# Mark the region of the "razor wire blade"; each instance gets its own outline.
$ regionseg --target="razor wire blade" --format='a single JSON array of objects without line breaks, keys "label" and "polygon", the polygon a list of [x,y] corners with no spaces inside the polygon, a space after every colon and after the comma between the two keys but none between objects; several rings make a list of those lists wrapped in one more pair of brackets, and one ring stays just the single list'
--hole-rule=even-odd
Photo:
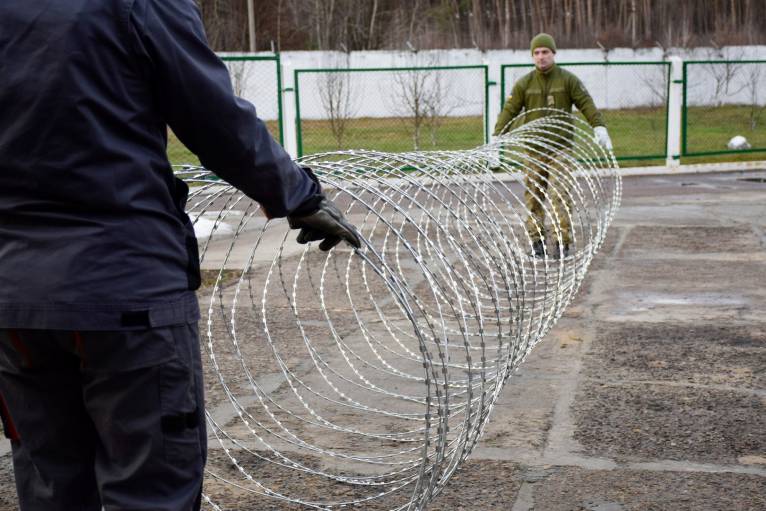
[{"label": "razor wire blade", "polygon": [[[563,111],[530,111],[524,115],[545,114],[476,149],[461,151],[436,151],[393,154],[360,150],[315,154],[298,160],[317,174],[327,194],[358,229],[364,243],[359,251],[343,244],[326,253],[310,245],[298,245],[284,220],[266,220],[258,204],[200,167],[187,167],[176,173],[192,186],[187,211],[195,223],[203,267],[213,268],[214,282],[202,289],[202,340],[208,355],[209,430],[220,443],[223,463],[209,463],[208,476],[227,484],[239,498],[269,497],[309,508],[423,509],[443,488],[476,445],[505,382],[559,318],[576,293],[618,207],[622,186],[614,155],[598,146],[587,123]],[[234,496],[204,496],[211,508]]]}]

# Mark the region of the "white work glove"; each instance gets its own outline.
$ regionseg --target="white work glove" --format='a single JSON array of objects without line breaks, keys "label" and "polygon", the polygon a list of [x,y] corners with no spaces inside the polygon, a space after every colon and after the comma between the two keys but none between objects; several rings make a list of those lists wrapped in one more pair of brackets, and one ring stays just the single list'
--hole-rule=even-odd
[{"label": "white work glove", "polygon": [[597,140],[598,144],[608,151],[612,151],[613,147],[612,142],[608,133],[607,128],[602,126],[594,127],[594,133]]}]

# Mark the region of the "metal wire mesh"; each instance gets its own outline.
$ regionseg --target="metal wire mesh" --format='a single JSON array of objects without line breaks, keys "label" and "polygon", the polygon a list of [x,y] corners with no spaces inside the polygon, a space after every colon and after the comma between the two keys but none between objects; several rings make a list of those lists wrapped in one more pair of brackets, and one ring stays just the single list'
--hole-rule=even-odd
[{"label": "metal wire mesh", "polygon": [[[236,96],[243,98],[257,106],[257,115],[264,121],[273,137],[278,140],[282,141],[282,110],[280,94],[281,89],[280,62],[278,56],[224,56],[220,58],[228,68],[233,91]],[[170,162],[176,165],[188,164],[199,165],[199,159],[168,129],[167,155]]]},{"label": "metal wire mesh", "polygon": [[[208,391],[210,428],[225,454],[222,463],[209,465],[210,476],[231,486],[231,493],[205,497],[215,510],[232,499],[272,498],[313,508],[424,509],[476,445],[505,382],[553,325],[576,293],[618,207],[622,190],[614,156],[597,146],[588,125],[566,113],[551,111],[548,116],[523,125],[492,143],[467,151],[388,154],[366,150],[319,154],[299,160],[318,175],[328,193],[365,239],[359,251],[341,245],[327,253],[296,243],[284,220],[265,221],[257,204],[201,169],[187,169],[181,174],[194,188],[187,208],[196,225],[204,265],[219,269],[216,280],[203,294],[203,338],[214,383]],[[533,241],[545,234],[544,254],[533,255]],[[547,215],[530,221],[530,210],[540,206]],[[563,239],[569,238],[570,254],[563,253]]]},{"label": "metal wire mesh", "polygon": [[[690,61],[684,63],[684,77],[683,156],[691,156],[760,152],[766,152],[766,61]],[[745,138],[741,143],[729,144],[736,136]]]},{"label": "metal wire mesh", "polygon": [[391,152],[402,152],[416,150],[451,150],[472,148],[485,142],[485,118],[487,91],[487,66],[461,66],[439,67],[434,65],[426,67],[389,68],[362,69],[350,68],[315,69],[297,70],[295,76],[298,116],[299,151],[300,155],[346,149],[364,149]]},{"label": "metal wire mesh", "polygon": [[[615,145],[617,160],[665,159],[667,134],[668,96],[671,65],[667,62],[584,62],[580,63],[556,63],[563,68],[572,72],[581,80],[601,111]],[[505,65],[501,67],[503,94],[503,100],[511,94],[513,83],[535,68],[531,65]]]}]

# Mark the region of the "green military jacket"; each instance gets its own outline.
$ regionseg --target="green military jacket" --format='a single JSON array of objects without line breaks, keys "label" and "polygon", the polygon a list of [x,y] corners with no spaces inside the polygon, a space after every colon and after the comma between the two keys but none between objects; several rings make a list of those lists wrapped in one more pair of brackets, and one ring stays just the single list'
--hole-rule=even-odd
[{"label": "green military jacket", "polygon": [[[572,73],[554,64],[548,71],[544,73],[536,69],[521,78],[515,83],[511,94],[507,99],[502,111],[498,117],[494,130],[495,136],[508,131],[510,122],[525,109],[530,110],[540,108],[554,108],[571,113],[573,104],[581,111],[592,127],[605,126],[602,116],[582,82]],[[531,113],[523,119],[524,123],[543,117],[545,111]]]}]

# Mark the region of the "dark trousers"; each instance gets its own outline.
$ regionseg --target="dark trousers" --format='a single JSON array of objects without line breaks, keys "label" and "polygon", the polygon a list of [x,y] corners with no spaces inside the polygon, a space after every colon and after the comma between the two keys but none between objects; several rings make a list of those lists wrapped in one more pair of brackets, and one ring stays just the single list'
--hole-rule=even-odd
[{"label": "dark trousers", "polygon": [[201,362],[197,326],[190,324],[137,331],[81,332],[33,330],[0,330],[0,391],[6,404],[7,422],[19,435],[12,443],[14,470],[21,511],[81,510],[85,511],[150,510],[182,511],[199,509],[202,481],[207,449]]}]

